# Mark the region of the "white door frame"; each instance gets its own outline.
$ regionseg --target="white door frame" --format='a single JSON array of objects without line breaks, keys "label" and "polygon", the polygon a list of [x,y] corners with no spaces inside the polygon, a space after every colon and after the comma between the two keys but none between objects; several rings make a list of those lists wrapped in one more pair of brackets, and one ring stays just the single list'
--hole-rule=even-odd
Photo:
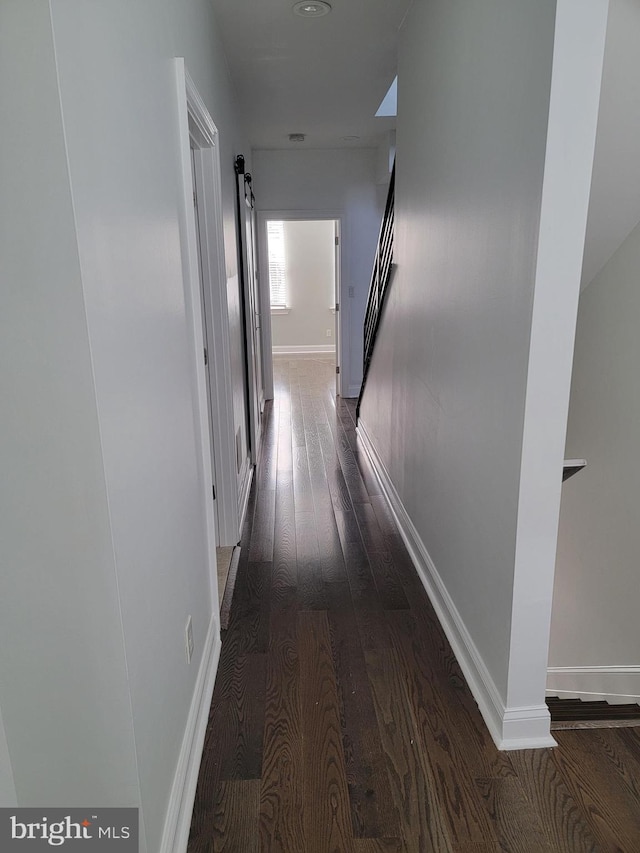
[{"label": "white door frame", "polygon": [[[261,341],[261,289],[258,277],[259,258],[255,257],[256,237],[254,233],[257,223],[251,176],[245,169],[244,157],[240,155],[236,160],[236,171],[238,202],[238,223],[241,270],[241,283],[244,311],[244,337],[246,360],[246,372],[250,460],[253,466],[257,464],[261,448],[262,426],[262,416],[265,402],[263,358],[264,349],[262,344],[257,345],[257,340]],[[249,231],[252,237],[249,242]],[[248,197],[251,205],[246,202]]]},{"label": "white door frame", "polygon": [[[345,234],[346,229],[344,212],[340,210],[263,210],[258,212],[258,233],[259,279],[262,305],[270,307],[270,291],[268,275],[268,254],[266,224],[269,220],[299,221],[336,221],[339,240],[338,250],[339,264],[336,270],[336,300],[340,307],[336,314],[336,366],[340,368],[336,384],[336,393],[342,396],[344,388],[348,388],[344,376],[350,376],[349,354],[350,300],[343,297],[342,286],[347,279],[345,247],[346,243]],[[272,334],[270,309],[263,311],[262,333],[263,367],[266,399],[272,399],[274,394],[273,385]]]},{"label": "white door frame", "polygon": [[[217,128],[187,71],[182,57],[174,60],[179,114],[179,134],[182,180],[183,267],[185,272],[187,312],[194,364],[194,412],[199,444],[212,586],[217,600],[216,544],[214,511],[218,511],[218,544],[235,545],[239,539],[238,488],[235,461],[235,435],[232,392],[230,383],[231,369],[224,246],[220,160]],[[194,155],[198,188],[198,211],[200,219],[200,239],[206,315],[202,317],[191,157],[191,139],[197,145]],[[217,481],[214,507],[207,391],[208,380],[211,403],[211,424],[214,435],[213,451]],[[210,368],[207,377],[204,361],[203,318],[210,344],[208,356]]]}]

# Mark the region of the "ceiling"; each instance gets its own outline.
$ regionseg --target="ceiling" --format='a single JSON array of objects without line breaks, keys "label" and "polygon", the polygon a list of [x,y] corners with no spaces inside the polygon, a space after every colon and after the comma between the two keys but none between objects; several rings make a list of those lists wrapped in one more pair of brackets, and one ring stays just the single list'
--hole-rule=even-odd
[{"label": "ceiling", "polygon": [[[241,106],[250,143],[253,148],[314,148],[363,147],[376,145],[381,134],[395,127],[395,118],[374,116],[396,74],[398,31],[413,0],[329,0],[333,11],[324,17],[308,19],[293,14],[294,0],[213,0],[216,18],[220,27],[232,79]],[[305,143],[290,143],[289,133],[306,133]],[[357,140],[344,140],[355,135]]]}]

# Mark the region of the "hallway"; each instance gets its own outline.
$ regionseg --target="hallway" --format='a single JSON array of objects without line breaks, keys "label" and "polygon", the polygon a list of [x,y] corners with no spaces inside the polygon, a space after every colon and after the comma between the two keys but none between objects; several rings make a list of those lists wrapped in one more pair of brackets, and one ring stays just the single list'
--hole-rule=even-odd
[{"label": "hallway", "polygon": [[373,853],[379,851],[470,853],[636,853],[640,848],[640,729],[632,728],[556,732],[559,749],[498,753],[485,727],[356,439],[354,401],[335,401],[333,361],[280,358],[274,362],[275,400],[266,409],[264,446],[248,508],[229,628],[225,631],[194,807],[189,853]]}]

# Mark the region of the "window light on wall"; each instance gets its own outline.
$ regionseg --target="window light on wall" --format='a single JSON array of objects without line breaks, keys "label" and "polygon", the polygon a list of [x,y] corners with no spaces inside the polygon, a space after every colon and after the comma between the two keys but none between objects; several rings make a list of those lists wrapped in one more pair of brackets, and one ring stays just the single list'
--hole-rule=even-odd
[{"label": "window light on wall", "polygon": [[270,296],[271,308],[286,308],[285,252],[284,239],[284,223],[280,221],[267,221],[267,230]]}]

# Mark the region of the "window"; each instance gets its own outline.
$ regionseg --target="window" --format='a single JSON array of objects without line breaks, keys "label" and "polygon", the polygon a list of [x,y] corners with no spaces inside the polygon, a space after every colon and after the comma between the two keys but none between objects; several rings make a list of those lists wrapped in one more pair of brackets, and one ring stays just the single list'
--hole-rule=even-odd
[{"label": "window", "polygon": [[284,242],[284,223],[280,221],[267,221],[269,276],[271,309],[286,309],[285,251]]}]

